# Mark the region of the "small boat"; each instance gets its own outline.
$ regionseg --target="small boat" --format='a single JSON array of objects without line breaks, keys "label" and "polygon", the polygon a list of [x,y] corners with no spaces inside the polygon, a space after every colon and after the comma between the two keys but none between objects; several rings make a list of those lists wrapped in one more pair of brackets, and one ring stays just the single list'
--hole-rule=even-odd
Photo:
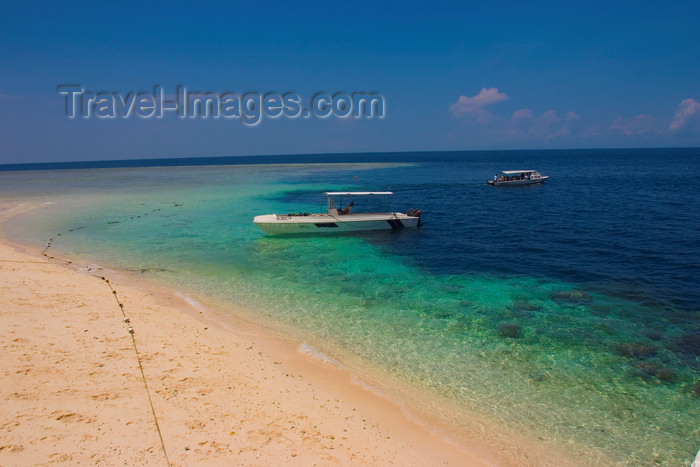
[{"label": "small boat", "polygon": [[274,235],[283,234],[330,233],[340,233],[385,230],[397,230],[406,227],[420,227],[421,211],[416,209],[409,210],[405,213],[393,212],[352,212],[355,203],[355,199],[365,197],[390,196],[393,192],[323,192],[327,199],[326,213],[301,213],[281,215],[275,214],[270,214],[255,216],[253,222],[266,233]]},{"label": "small boat", "polygon": [[487,184],[494,186],[507,186],[542,184],[550,177],[541,175],[537,170],[510,170],[508,171],[502,171],[496,174],[492,180],[488,180]]}]

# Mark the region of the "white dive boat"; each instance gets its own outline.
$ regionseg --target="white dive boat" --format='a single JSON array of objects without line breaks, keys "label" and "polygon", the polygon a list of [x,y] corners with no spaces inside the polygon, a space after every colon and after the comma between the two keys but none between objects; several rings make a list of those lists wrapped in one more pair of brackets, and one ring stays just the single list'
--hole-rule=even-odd
[{"label": "white dive boat", "polygon": [[374,212],[351,212],[354,205],[353,199],[361,197],[372,197],[393,195],[393,192],[326,192],[322,193],[327,197],[327,209],[325,213],[301,213],[281,215],[273,214],[259,215],[254,218],[254,223],[267,234],[336,233],[383,230],[394,230],[406,227],[420,227],[421,210],[411,209],[407,213],[389,212],[378,213]]},{"label": "white dive boat", "polygon": [[495,186],[528,185],[545,183],[544,182],[550,177],[541,175],[537,170],[510,170],[508,171],[502,171],[496,174],[493,179],[486,182],[490,185]]}]

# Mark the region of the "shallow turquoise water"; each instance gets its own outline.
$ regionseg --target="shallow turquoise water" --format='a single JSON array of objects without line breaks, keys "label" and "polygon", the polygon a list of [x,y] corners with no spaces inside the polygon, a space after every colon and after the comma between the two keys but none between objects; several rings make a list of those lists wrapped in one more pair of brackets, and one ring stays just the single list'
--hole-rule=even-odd
[{"label": "shallow turquoise water", "polygon": [[690,460],[700,444],[700,398],[692,394],[699,375],[694,354],[676,348],[697,320],[696,311],[671,309],[667,302],[631,299],[624,294],[605,294],[606,287],[584,289],[580,283],[548,276],[494,273],[489,270],[458,273],[452,264],[439,273],[401,245],[424,245],[431,235],[430,212],[424,230],[373,234],[369,236],[266,237],[251,224],[252,216],[265,212],[318,211],[317,197],[308,193],[352,188],[392,173],[425,172],[425,166],[390,164],[357,164],[353,165],[281,165],[90,170],[4,174],[4,196],[30,196],[45,204],[32,215],[8,226],[8,234],[42,246],[51,238],[52,248],[105,265],[139,271],[146,277],[162,280],[185,291],[251,307],[265,320],[293,327],[301,338],[338,362],[376,369],[409,382],[428,398],[434,395],[447,398],[455,405],[518,428],[534,436],[564,444],[575,443],[592,452],[601,452],[620,465],[682,465]]}]

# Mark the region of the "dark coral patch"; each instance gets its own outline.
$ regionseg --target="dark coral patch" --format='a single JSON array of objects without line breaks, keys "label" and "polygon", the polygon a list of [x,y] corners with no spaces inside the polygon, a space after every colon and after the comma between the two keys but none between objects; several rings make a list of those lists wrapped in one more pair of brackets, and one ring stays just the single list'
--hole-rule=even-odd
[{"label": "dark coral patch", "polygon": [[697,381],[692,385],[691,392],[692,395],[697,398],[700,398],[700,381]]},{"label": "dark coral patch", "polygon": [[676,377],[676,372],[659,364],[651,362],[639,362],[636,366],[639,376],[648,379],[655,378],[667,382],[673,381]]},{"label": "dark coral patch", "polygon": [[672,341],[672,348],[676,351],[682,353],[691,355],[700,356],[700,333],[696,332],[697,333],[692,333],[686,334],[677,338]]},{"label": "dark coral patch", "polygon": [[621,355],[628,357],[639,358],[643,358],[650,357],[656,354],[657,350],[656,346],[648,344],[632,343],[621,343],[616,346],[616,351]]},{"label": "dark coral patch", "polygon": [[570,290],[566,291],[556,291],[550,293],[550,298],[555,301],[560,303],[581,304],[586,304],[590,303],[594,300],[589,293],[583,291]]},{"label": "dark coral patch", "polygon": [[499,326],[498,332],[501,337],[512,338],[516,338],[520,337],[522,330],[522,326],[512,323],[504,323]]}]

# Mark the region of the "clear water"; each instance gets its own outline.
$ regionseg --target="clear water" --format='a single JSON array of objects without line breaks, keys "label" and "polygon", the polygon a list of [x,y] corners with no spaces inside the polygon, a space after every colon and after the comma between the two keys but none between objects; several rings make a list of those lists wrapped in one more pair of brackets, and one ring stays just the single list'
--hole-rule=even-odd
[{"label": "clear water", "polygon": [[[687,180],[700,169],[700,150],[660,150],[405,154],[345,156],[345,164],[275,164],[0,172],[2,198],[26,197],[47,205],[7,226],[7,234],[41,245],[52,239],[52,248],[105,265],[135,270],[184,290],[251,307],[265,323],[279,323],[315,348],[361,373],[371,368],[401,380],[426,398],[448,399],[456,423],[468,423],[456,416],[460,407],[543,439],[574,447],[582,465],[595,464],[599,453],[615,465],[689,465],[700,444],[700,225],[700,188]],[[423,229],[348,236],[266,237],[251,222],[255,214],[320,211],[322,190],[394,190],[396,210],[418,207],[424,211]],[[492,188],[484,183],[498,169],[534,169],[553,176],[543,187]]]}]

